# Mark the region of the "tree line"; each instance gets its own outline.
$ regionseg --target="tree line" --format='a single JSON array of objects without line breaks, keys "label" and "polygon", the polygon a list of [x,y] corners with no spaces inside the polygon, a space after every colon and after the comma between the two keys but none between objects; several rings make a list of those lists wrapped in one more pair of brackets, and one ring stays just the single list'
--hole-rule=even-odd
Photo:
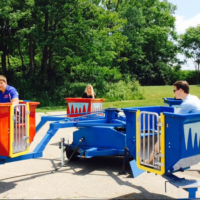
[{"label": "tree line", "polygon": [[[171,84],[178,79],[185,78],[191,84],[195,84],[199,82],[200,44],[200,26],[189,28],[184,35],[177,35],[175,28],[175,18],[173,15],[177,7],[166,0],[161,1],[157,0],[53,0],[0,0],[0,55],[1,73],[7,77],[10,84],[18,88],[21,98],[43,101],[43,105],[59,104],[63,103],[63,97],[70,96],[79,96],[84,87],[89,83],[94,85],[99,96],[107,96],[113,100],[122,96],[125,98],[133,98],[133,96],[141,96],[138,92],[138,81],[140,85],[158,85]],[[192,58],[196,68],[196,72],[188,71],[184,72],[180,70],[182,62],[177,58],[177,53],[182,53],[188,58]],[[130,97],[115,91],[116,87],[128,88],[135,94]]]}]

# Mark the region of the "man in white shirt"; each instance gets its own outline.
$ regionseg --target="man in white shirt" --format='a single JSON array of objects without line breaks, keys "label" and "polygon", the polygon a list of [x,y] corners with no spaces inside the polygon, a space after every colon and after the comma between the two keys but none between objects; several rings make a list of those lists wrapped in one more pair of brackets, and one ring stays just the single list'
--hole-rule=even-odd
[{"label": "man in white shirt", "polygon": [[181,105],[181,108],[178,114],[185,114],[192,113],[196,113],[200,112],[200,101],[198,97],[193,95],[190,95],[189,92],[189,83],[188,85],[187,81],[176,81],[178,82],[174,83],[174,90],[175,98],[178,99],[182,99],[183,101]]},{"label": "man in white shirt", "polygon": [[[200,113],[200,101],[198,97],[194,95],[190,95],[189,92],[189,84],[186,82],[188,81],[178,81],[174,83],[174,89],[173,91],[175,95],[176,100],[177,99],[182,99],[183,101],[181,104],[181,108],[179,112],[176,114],[181,114],[196,113]],[[145,163],[150,164],[154,163],[153,162],[153,151],[150,155],[149,163],[148,160],[145,160]],[[157,141],[154,147],[154,148],[156,152],[160,152],[158,150],[158,143]]]}]

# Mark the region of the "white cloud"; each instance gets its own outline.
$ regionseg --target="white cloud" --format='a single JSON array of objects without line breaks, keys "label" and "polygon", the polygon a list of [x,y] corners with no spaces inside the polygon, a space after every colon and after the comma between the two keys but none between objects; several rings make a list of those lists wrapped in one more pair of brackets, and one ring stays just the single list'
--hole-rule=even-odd
[{"label": "white cloud", "polygon": [[177,15],[173,15],[176,17],[176,21],[175,23],[177,32],[179,33],[177,34],[181,34],[185,33],[186,29],[190,27],[196,27],[199,23],[200,25],[200,14],[195,15],[193,18],[187,19],[185,19],[184,16]]}]

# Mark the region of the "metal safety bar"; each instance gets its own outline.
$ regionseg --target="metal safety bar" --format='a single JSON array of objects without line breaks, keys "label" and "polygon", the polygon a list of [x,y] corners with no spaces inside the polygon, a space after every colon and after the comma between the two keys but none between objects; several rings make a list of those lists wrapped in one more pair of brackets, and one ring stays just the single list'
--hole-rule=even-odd
[{"label": "metal safety bar", "polygon": [[145,166],[151,167],[159,170],[162,165],[160,162],[160,157],[162,156],[160,153],[160,132],[161,128],[160,117],[157,113],[151,112],[142,111],[140,113],[138,121],[139,121],[139,134],[140,132],[139,141],[139,146],[140,164],[141,164]]},{"label": "metal safety bar", "polygon": [[26,150],[28,145],[27,141],[28,137],[27,132],[27,114],[28,114],[26,105],[24,104],[17,104],[19,105],[14,105],[14,114],[13,118],[14,128],[13,135],[14,133],[13,142],[13,153],[18,153]]},{"label": "metal safety bar", "polygon": [[95,111],[85,112],[79,113],[67,114],[71,116],[79,114],[81,116],[71,117],[67,117],[68,121],[69,120],[84,118],[88,119],[89,118],[95,118],[93,117],[97,118],[97,117],[101,118],[105,116],[105,110],[100,110],[102,111]]}]

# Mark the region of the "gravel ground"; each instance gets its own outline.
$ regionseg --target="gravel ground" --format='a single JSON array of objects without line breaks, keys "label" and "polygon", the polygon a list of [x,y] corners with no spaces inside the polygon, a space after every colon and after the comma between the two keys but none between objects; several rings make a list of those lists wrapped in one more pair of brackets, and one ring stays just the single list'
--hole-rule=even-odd
[{"label": "gravel ground", "polygon": [[[76,162],[69,162],[67,167],[60,168],[57,172],[53,173],[52,172],[55,168],[60,166],[60,150],[58,146],[59,139],[63,137],[67,140],[72,141],[72,135],[75,128],[69,128],[67,129],[60,129],[47,145],[42,158],[33,159],[3,164],[5,165],[0,165],[0,198],[3,199],[163,199],[186,198],[188,197],[188,193],[182,189],[177,188],[168,183],[167,186],[167,191],[165,194],[165,179],[158,175],[146,172],[134,179],[129,168],[128,167],[126,175],[118,175],[118,173],[122,168],[122,157],[97,157],[89,159],[83,158]],[[187,178],[200,180],[200,164],[194,166],[189,170],[182,173],[181,172],[177,173],[178,176]],[[49,122],[36,134],[34,141],[31,145],[30,149],[33,150],[46,133],[49,127]],[[45,113],[36,113],[36,123],[39,123],[41,117]],[[63,114],[66,112],[54,112],[49,114]],[[197,196],[200,197],[200,190],[197,191]]]}]

